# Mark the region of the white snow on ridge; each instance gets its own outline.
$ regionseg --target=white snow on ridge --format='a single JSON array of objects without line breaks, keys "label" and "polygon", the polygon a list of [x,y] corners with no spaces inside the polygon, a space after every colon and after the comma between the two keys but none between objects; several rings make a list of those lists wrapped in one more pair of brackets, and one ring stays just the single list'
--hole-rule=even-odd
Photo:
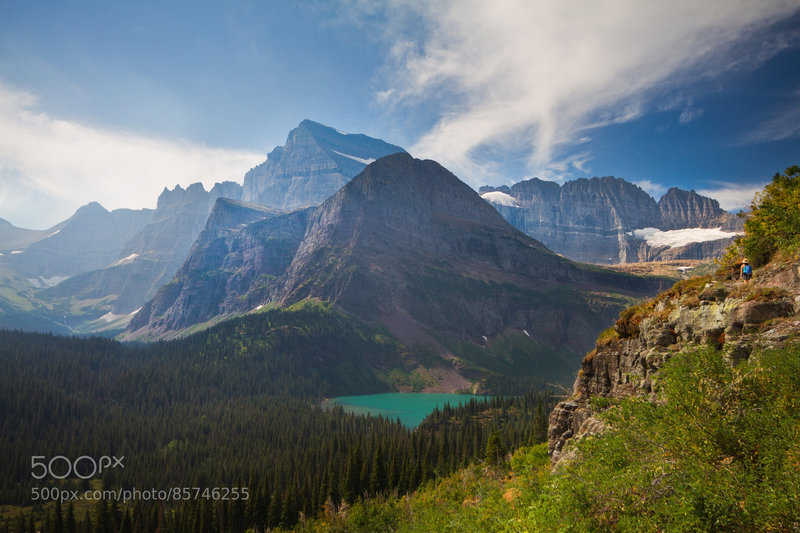
[{"label": "white snow on ridge", "polygon": [[108,323],[118,320],[127,316],[128,315],[117,315],[111,312],[109,312],[104,315],[97,320],[102,321]]},{"label": "white snow on ridge", "polygon": [[687,245],[693,243],[705,242],[728,238],[737,237],[737,233],[724,231],[720,228],[691,228],[676,230],[663,231],[656,228],[641,228],[628,234],[645,240],[648,245],[653,246],[659,246],[678,247]]},{"label": "white snow on ridge", "polygon": [[26,278],[29,283],[36,288],[52,287],[65,280],[69,278],[66,276],[59,276],[58,275],[48,278],[41,276],[37,278]]},{"label": "white snow on ridge", "polygon": [[360,158],[356,156],[351,155],[340,152],[334,150],[334,153],[351,159],[362,163],[366,165],[373,163],[377,159],[367,158]]},{"label": "white snow on ridge", "polygon": [[47,236],[46,238],[49,238],[54,236],[59,233],[60,233],[61,230],[59,229]]},{"label": "white snow on ridge", "polygon": [[137,257],[138,257],[138,253],[134,253],[124,258],[119,260],[109,266],[112,267],[117,266],[127,262],[131,261]]},{"label": "white snow on ridge", "polygon": [[482,194],[481,197],[488,202],[500,205],[512,207],[519,207],[518,201],[512,196],[506,193],[499,191],[493,191]]},{"label": "white snow on ridge", "polygon": [[20,250],[15,250],[17,251],[11,251],[10,254],[13,255],[17,254],[21,254],[24,252]]}]

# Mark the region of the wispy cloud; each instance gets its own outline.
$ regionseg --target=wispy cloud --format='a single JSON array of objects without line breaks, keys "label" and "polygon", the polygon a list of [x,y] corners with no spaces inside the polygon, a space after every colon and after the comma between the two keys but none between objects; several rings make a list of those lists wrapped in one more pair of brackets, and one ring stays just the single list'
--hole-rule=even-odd
[{"label": "wispy cloud", "polygon": [[[532,2],[525,0],[446,0],[435,2],[424,0],[394,0],[391,9],[411,11],[423,22],[405,32],[390,32],[395,42],[383,86],[378,93],[378,101],[394,109],[419,106],[438,112],[436,122],[411,149],[414,154],[437,159],[474,184],[485,178],[479,173],[490,171],[474,155],[487,145],[503,145],[528,152],[528,171],[538,175],[563,165],[565,154],[585,137],[587,129],[631,121],[657,106],[651,98],[689,78],[723,72],[732,65],[741,65],[741,58],[726,56],[731,47],[746,40],[771,23],[799,9],[792,0],[701,2],[690,0],[667,2],[616,1]],[[704,111],[687,105],[679,119],[685,124],[700,117]],[[761,50],[750,57],[768,58],[770,54]]]},{"label": "wispy cloud", "polygon": [[800,137],[800,90],[797,95],[797,100],[793,108],[786,110],[782,110],[779,114],[769,117],[759,124],[753,129],[745,134],[740,144],[746,145],[783,140]]},{"label": "wispy cloud", "polygon": [[741,186],[723,185],[718,188],[712,189],[706,189],[695,191],[699,194],[718,200],[721,208],[730,211],[740,210],[749,208],[756,193],[762,191],[766,183],[760,183],[755,185],[745,186]]},{"label": "wispy cloud", "polygon": [[[68,216],[74,209],[92,200],[99,202],[107,208],[154,206],[156,198],[166,183],[186,185],[199,181],[207,186],[224,179],[240,180],[246,171],[263,160],[265,155],[243,151],[218,149],[185,142],[157,138],[121,131],[113,131],[54,117],[38,110],[36,97],[26,93],[0,85],[0,181],[4,193],[0,197],[0,215],[19,225],[48,226]],[[40,199],[32,204],[24,199]],[[39,213],[30,206],[37,204]]]},{"label": "wispy cloud", "polygon": [[664,185],[645,179],[646,180],[635,181],[634,183],[657,200],[666,193],[667,189]]}]

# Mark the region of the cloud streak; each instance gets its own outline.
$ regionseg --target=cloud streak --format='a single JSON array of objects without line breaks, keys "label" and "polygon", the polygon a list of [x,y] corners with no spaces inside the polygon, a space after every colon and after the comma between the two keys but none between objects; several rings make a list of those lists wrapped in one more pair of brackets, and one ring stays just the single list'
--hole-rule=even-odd
[{"label": "cloud streak", "polygon": [[121,131],[112,131],[54,117],[38,110],[36,98],[29,94],[0,85],[0,182],[3,192],[0,202],[0,216],[8,218],[17,225],[42,227],[51,225],[63,219],[78,207],[92,200],[97,201],[107,208],[154,206],[157,196],[166,184],[186,185],[199,181],[208,187],[216,181],[227,179],[240,180],[246,170],[264,160],[265,155],[244,151],[218,149],[185,142],[157,138]]},{"label": "cloud streak", "polygon": [[[726,57],[725,52],[798,8],[796,2],[782,0],[707,2],[688,0],[669,2],[614,1],[532,2],[525,0],[448,0],[439,2],[395,0],[392,10],[409,9],[425,23],[407,31],[405,40],[399,32],[388,32],[395,41],[384,87],[378,93],[378,101],[392,109],[423,106],[441,110],[435,122],[411,149],[413,153],[438,160],[474,184],[485,181],[485,173],[493,171],[474,154],[487,146],[502,146],[527,153],[527,169],[544,175],[564,164],[565,153],[593,128],[631,121],[646,113],[653,97],[677,86],[678,82],[724,71],[742,63],[740,57]],[[681,116],[682,124],[702,118],[702,109],[687,108]],[[772,55],[760,48],[755,54],[762,60]]]},{"label": "cloud streak", "polygon": [[761,183],[753,185],[726,185],[713,189],[706,189],[695,191],[699,194],[718,200],[721,208],[730,211],[749,209],[752,201],[757,192],[761,192],[767,183]]}]

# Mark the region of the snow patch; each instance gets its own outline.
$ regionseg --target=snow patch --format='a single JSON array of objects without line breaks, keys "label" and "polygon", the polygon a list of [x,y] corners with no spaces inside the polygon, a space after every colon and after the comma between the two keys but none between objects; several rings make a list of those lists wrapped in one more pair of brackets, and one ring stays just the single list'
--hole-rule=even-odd
[{"label": "snow patch", "polygon": [[530,336],[529,332],[525,329],[523,329],[523,333],[524,332],[526,336],[530,337]]},{"label": "snow patch", "polygon": [[261,305],[256,306],[251,312],[256,312],[260,310],[265,307],[262,303]]},{"label": "snow patch", "polygon": [[484,341],[484,342],[488,342],[488,338],[486,336],[482,335],[482,337]]},{"label": "snow patch", "polygon": [[126,257],[117,261],[109,266],[112,267],[120,265],[124,263],[129,262],[135,259],[138,255],[137,253],[133,253]]},{"label": "snow patch", "polygon": [[29,283],[36,288],[46,288],[52,287],[69,278],[66,276],[53,276],[49,278],[41,276],[35,278],[26,278]]},{"label": "snow patch", "polygon": [[368,165],[376,161],[376,159],[372,158],[360,158],[356,156],[351,155],[340,152],[334,150],[333,152],[344,157],[357,161],[366,165]]},{"label": "snow patch", "polygon": [[518,201],[512,196],[506,193],[499,191],[491,191],[493,192],[488,192],[481,195],[483,199],[491,203],[511,207],[519,207]]},{"label": "snow patch", "polygon": [[663,231],[656,228],[649,227],[635,230],[627,234],[646,240],[647,245],[654,246],[681,247],[693,243],[705,242],[728,238],[736,237],[739,233],[722,231],[721,227],[717,228],[691,228],[676,230]]},{"label": "snow patch", "polygon": [[133,316],[139,312],[142,308],[141,306],[140,308],[138,308],[134,311],[127,316]]},{"label": "snow patch", "polygon": [[10,254],[13,255],[17,254],[21,254],[24,252],[20,250],[15,250],[17,251],[11,251]]},{"label": "snow patch", "polygon": [[104,315],[97,320],[102,321],[106,323],[110,323],[118,320],[127,316],[128,315],[118,315],[111,313],[113,312],[109,312]]},{"label": "snow patch", "polygon": [[49,238],[54,236],[59,233],[60,233],[61,230],[59,229],[47,236],[46,238]]}]

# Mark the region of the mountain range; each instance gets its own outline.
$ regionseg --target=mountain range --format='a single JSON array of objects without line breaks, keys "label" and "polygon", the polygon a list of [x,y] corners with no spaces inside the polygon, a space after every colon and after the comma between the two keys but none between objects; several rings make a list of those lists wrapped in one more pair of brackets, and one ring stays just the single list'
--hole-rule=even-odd
[{"label": "mountain range", "polygon": [[572,180],[561,184],[535,178],[517,183],[509,187],[481,187],[480,192],[512,225],[546,245],[550,249],[574,260],[599,264],[611,264],[673,259],[711,259],[720,254],[743,227],[742,220],[722,210],[717,201],[692,191],[670,188],[658,202],[638,186],[620,178],[609,177]]},{"label": "mountain range", "polygon": [[265,206],[295,206],[319,204],[372,161],[389,153],[400,152],[402,148],[359,134],[347,134],[306,119],[288,135],[286,144],[272,151],[264,162],[244,175],[244,186],[231,181],[216,184],[207,192],[201,183],[164,190],[159,197],[156,209],[107,211],[95,202],[82,207],[68,220],[46,231],[34,231],[17,228],[5,221],[0,222],[0,327],[23,327],[28,322],[34,330],[83,333],[104,331],[119,332],[135,312],[175,275],[207,221],[218,197],[241,201],[255,200]]},{"label": "mountain range", "polygon": [[[536,376],[562,381],[598,334],[628,301],[657,291],[663,280],[639,278],[565,260],[514,228],[471,188],[434,161],[421,161],[401,152],[372,163],[320,206],[283,214],[253,212],[253,208],[220,200],[214,210],[229,212],[222,227],[209,223],[174,280],[163,286],[131,321],[124,337],[129,340],[168,338],[222,318],[273,307],[285,307],[304,301],[322,301],[369,324],[381,326],[409,348],[409,365],[424,366],[426,378],[443,390],[466,388],[476,377],[488,374]],[[257,219],[242,227],[243,218]]]},{"label": "mountain range", "polygon": [[[163,190],[154,209],[107,211],[96,203],[87,204],[68,220],[45,231],[24,230],[0,220],[0,327],[75,333],[117,333],[131,324],[126,335],[170,336],[193,325],[252,310],[267,301],[280,305],[306,297],[335,301],[351,313],[362,305],[371,319],[378,316],[408,342],[431,342],[430,332],[440,327],[472,342],[494,334],[498,326],[486,327],[488,323],[507,324],[494,304],[426,328],[412,290],[398,291],[391,286],[425,289],[409,282],[448,283],[439,263],[415,259],[423,267],[402,271],[393,259],[407,252],[435,257],[455,231],[420,226],[421,202],[399,204],[395,201],[429,185],[408,175],[409,189],[386,198],[380,216],[373,212],[371,222],[362,222],[351,247],[326,231],[318,217],[335,217],[338,233],[362,200],[353,200],[335,216],[331,210],[313,207],[338,196],[350,179],[372,162],[390,154],[405,153],[402,148],[362,135],[346,133],[306,120],[288,134],[285,145],[274,149],[264,162],[246,173],[242,184],[223,181],[208,191],[200,184]],[[673,188],[658,203],[636,186],[618,178],[594,178],[559,185],[534,179],[508,187],[481,189],[481,195],[514,226],[568,258],[600,263],[683,256],[712,257],[724,241],[702,242],[685,247],[651,245],[655,231],[692,227],[737,229],[737,221],[710,199]],[[346,288],[359,286],[349,278],[379,271],[395,277],[394,283],[382,279],[367,299]],[[338,266],[323,276],[311,251]],[[189,283],[186,290],[177,291],[177,285],[203,273],[205,289]],[[461,255],[476,253],[469,245],[489,246],[485,237],[474,238]],[[386,246],[388,235],[416,239]],[[344,256],[312,246],[315,241],[342,252]],[[227,258],[213,270],[199,268],[223,258]],[[165,296],[178,293],[180,305]],[[476,194],[459,200],[476,203]],[[445,254],[445,263],[454,264],[455,258]],[[476,272],[486,266],[468,266]]]}]

